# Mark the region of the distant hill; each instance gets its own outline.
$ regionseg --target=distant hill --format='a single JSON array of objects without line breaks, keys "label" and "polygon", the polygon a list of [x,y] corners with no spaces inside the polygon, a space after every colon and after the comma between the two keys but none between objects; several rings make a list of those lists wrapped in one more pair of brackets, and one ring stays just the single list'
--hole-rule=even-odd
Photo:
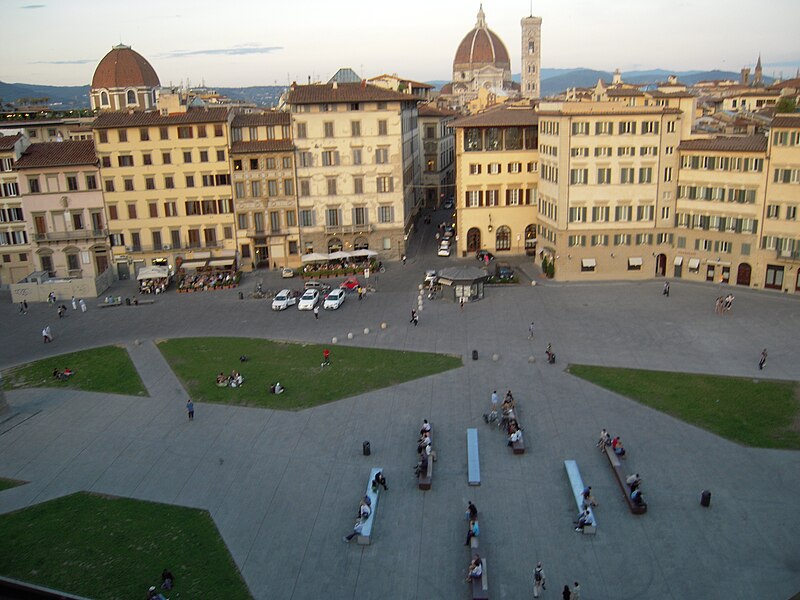
[{"label": "distant hill", "polygon": [[90,86],[54,86],[18,83],[6,83],[0,81],[0,98],[4,105],[13,104],[23,105],[28,103],[25,99],[37,99],[48,98],[49,107],[64,109],[85,108],[90,107],[89,94]]},{"label": "distant hill", "polygon": [[218,93],[231,99],[254,103],[259,106],[268,107],[273,107],[277,106],[280,97],[288,87],[284,86],[276,86],[256,86],[240,88],[214,88]]}]

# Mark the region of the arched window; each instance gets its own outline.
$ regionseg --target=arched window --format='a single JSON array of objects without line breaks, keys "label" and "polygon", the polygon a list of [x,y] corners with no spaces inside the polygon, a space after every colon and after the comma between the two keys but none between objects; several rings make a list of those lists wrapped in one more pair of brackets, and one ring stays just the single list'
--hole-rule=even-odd
[{"label": "arched window", "polygon": [[369,248],[369,244],[367,239],[363,237],[357,237],[353,243],[354,250],[360,250]]},{"label": "arched window", "polygon": [[104,106],[108,106],[109,104],[109,97],[107,92],[103,91],[102,93],[101,91],[101,105]]},{"label": "arched window", "polygon": [[133,105],[137,103],[136,100],[136,96],[134,91],[132,90],[128,90],[126,96],[126,101],[128,105]]},{"label": "arched window", "polygon": [[535,250],[537,242],[536,235],[536,226],[532,224],[527,226],[524,233],[525,245],[525,250]]},{"label": "arched window", "polygon": [[509,227],[505,226],[501,226],[497,228],[496,237],[496,251],[507,251],[511,249],[511,233]]},{"label": "arched window", "polygon": [[343,245],[341,239],[337,238],[331,238],[328,242],[328,252],[331,253],[341,251],[343,250]]}]

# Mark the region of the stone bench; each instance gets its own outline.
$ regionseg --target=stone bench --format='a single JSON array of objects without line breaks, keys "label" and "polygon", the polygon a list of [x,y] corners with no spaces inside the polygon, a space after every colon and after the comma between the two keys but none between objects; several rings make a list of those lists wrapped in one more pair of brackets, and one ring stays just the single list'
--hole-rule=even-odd
[{"label": "stone bench", "polygon": [[473,600],[489,600],[488,572],[487,569],[487,562],[486,558],[481,558],[482,574],[480,578],[471,578],[472,596]]},{"label": "stone bench", "polygon": [[[418,487],[422,490],[431,490],[434,458],[434,453],[432,452],[428,457],[427,471],[418,473]],[[432,430],[428,432],[431,442],[431,450],[433,450],[432,445]],[[424,447],[422,452],[425,452]]]},{"label": "stone bench", "polygon": [[478,431],[474,427],[467,430],[468,473],[468,484],[475,486],[480,485],[481,480],[480,475],[479,453],[478,440]]},{"label": "stone bench", "polygon": [[[584,511],[583,498],[583,491],[585,487],[580,474],[576,461],[572,460],[565,460],[564,463],[579,514]],[[595,534],[597,525],[596,519],[591,507],[588,507],[591,517],[591,524],[584,525],[583,530],[583,534]]]},{"label": "stone bench", "polygon": [[369,517],[363,523],[361,531],[358,535],[357,540],[359,545],[369,545],[371,542],[371,535],[378,504],[380,485],[373,491],[372,483],[377,473],[384,470],[380,467],[374,467],[371,471],[367,486],[365,495],[369,497],[371,501],[371,509]]},{"label": "stone bench", "polygon": [[631,498],[631,491],[630,487],[627,483],[627,478],[622,468],[620,459],[614,452],[611,446],[606,446],[605,451],[616,478],[631,512],[635,514],[642,514],[647,511],[647,507],[646,503],[640,504],[635,503]]}]

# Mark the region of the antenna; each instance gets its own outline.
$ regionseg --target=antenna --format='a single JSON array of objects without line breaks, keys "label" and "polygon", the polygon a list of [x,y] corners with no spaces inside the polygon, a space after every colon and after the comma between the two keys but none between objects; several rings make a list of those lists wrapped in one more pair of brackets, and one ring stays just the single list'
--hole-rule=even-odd
[{"label": "antenna", "polygon": [[532,11],[532,4],[533,4],[532,0],[531,0],[530,5],[530,14],[531,18],[533,16]]}]

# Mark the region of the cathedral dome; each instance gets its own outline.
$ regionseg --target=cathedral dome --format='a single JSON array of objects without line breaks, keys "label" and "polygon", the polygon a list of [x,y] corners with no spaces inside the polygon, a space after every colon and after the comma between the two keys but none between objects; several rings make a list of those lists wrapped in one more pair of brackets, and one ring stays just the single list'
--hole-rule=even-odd
[{"label": "cathedral dome", "polygon": [[154,69],[147,60],[128,46],[120,44],[112,48],[99,63],[94,73],[91,86],[95,89],[103,88],[107,89],[137,87],[145,87],[154,88],[160,86],[160,81]]},{"label": "cathedral dome", "polygon": [[482,65],[491,64],[501,68],[510,69],[510,60],[508,52],[501,38],[486,26],[485,16],[481,6],[475,28],[466,35],[458,46],[453,63],[454,70],[458,70],[460,65]]}]

